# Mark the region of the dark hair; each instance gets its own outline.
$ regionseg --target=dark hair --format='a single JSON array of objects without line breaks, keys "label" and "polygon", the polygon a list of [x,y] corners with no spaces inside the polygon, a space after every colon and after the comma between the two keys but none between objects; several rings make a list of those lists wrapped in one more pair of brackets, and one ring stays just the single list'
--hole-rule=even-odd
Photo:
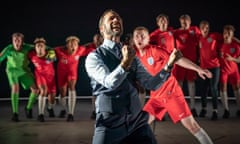
[{"label": "dark hair", "polygon": [[229,25],[225,25],[223,29],[226,30],[230,30],[234,32],[235,31],[235,27],[233,25],[227,24]]},{"label": "dark hair", "polygon": [[159,19],[163,17],[165,17],[169,23],[169,19],[168,15],[161,13],[163,14],[159,14],[156,18],[156,23],[158,23]]},{"label": "dark hair", "polygon": [[202,25],[206,25],[210,26],[209,22],[205,20],[202,20],[199,25],[199,27]]},{"label": "dark hair", "polygon": [[[117,16],[121,19],[121,18],[117,12],[112,9],[109,9],[105,10],[99,20],[99,30],[103,24],[105,17],[108,13],[112,13]],[[100,33],[103,37],[103,34],[100,30]],[[123,27],[122,30],[123,32]]]},{"label": "dark hair", "polygon": [[104,11],[99,20],[99,28],[102,24],[104,19],[104,16],[108,13],[116,13],[117,15],[117,12],[112,9],[108,9]]}]

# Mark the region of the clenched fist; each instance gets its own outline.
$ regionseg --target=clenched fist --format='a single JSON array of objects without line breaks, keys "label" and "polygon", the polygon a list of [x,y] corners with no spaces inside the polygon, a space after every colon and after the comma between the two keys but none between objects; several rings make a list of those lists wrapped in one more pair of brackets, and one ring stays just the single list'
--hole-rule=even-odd
[{"label": "clenched fist", "polygon": [[135,58],[136,53],[134,49],[130,46],[128,45],[124,45],[122,48],[122,55],[123,57],[121,62],[121,66],[126,70],[128,70],[130,67],[134,58]]}]

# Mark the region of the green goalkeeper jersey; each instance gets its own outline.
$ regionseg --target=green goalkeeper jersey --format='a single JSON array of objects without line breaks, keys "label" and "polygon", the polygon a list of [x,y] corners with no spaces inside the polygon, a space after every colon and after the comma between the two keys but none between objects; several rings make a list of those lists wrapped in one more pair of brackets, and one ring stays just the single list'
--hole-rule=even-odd
[{"label": "green goalkeeper jersey", "polygon": [[34,46],[29,44],[26,44],[24,43],[21,50],[20,51],[16,51],[13,46],[14,45],[10,44],[2,50],[2,51],[0,55],[0,62],[7,58],[6,69],[7,72],[12,73],[19,75],[21,75],[27,72],[30,72],[30,68],[27,66],[29,65],[28,52],[34,48]]}]

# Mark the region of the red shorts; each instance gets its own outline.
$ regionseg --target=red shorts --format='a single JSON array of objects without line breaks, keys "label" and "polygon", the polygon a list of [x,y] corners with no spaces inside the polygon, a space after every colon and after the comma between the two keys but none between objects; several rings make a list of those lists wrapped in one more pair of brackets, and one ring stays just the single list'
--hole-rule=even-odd
[{"label": "red shorts", "polygon": [[65,69],[64,71],[60,70],[57,71],[57,77],[58,85],[59,87],[63,87],[67,85],[69,81],[73,80],[77,80],[77,71],[69,70]]},{"label": "red shorts", "polygon": [[35,73],[36,84],[38,87],[42,85],[46,85],[48,90],[48,93],[56,93],[56,86],[55,75],[49,75],[43,74],[45,75],[41,74]]},{"label": "red shorts", "polygon": [[193,115],[192,114],[187,103],[183,94],[184,93],[172,93],[171,95],[163,96],[164,97],[151,98],[148,100],[143,109],[145,111],[156,117],[157,119],[162,120],[162,119],[167,111],[169,115],[174,123],[178,122],[178,121],[191,115]]},{"label": "red shorts", "polygon": [[220,83],[227,84],[228,82],[233,85],[237,85],[238,84],[240,79],[239,72],[237,71],[235,72],[234,72],[230,74],[225,72],[221,72],[220,77]]},{"label": "red shorts", "polygon": [[173,75],[175,76],[178,81],[182,81],[186,80],[189,81],[193,81],[197,79],[197,75],[195,71],[187,69],[184,68],[179,66],[175,65],[173,71]]}]

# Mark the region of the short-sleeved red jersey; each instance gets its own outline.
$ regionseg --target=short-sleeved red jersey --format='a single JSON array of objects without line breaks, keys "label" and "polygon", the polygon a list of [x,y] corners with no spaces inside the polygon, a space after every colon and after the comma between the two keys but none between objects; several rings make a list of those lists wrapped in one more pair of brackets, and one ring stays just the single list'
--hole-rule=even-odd
[{"label": "short-sleeved red jersey", "polygon": [[76,52],[72,54],[68,54],[67,49],[63,46],[59,47],[56,47],[55,50],[57,57],[58,61],[57,66],[57,74],[58,86],[61,87],[65,85],[66,85],[69,80],[77,80],[78,76],[78,65],[80,57],[86,56],[87,55],[92,51],[95,49],[88,48],[82,47],[84,46],[79,46]]},{"label": "short-sleeved red jersey", "polygon": [[[183,94],[182,89],[179,85],[175,77],[171,74],[167,81],[165,81],[163,85],[158,89],[154,91],[150,91],[150,98],[146,104],[144,106],[143,110],[146,111],[152,115],[154,115],[157,119],[161,120],[165,113],[168,112],[169,115],[173,121],[175,123],[182,119],[191,115],[191,112],[185,99]],[[149,45],[144,48],[145,50],[144,54],[142,57],[138,52],[137,55],[144,66],[150,74],[155,75],[163,68],[168,61],[169,55],[166,49],[159,47],[155,45]]]},{"label": "short-sleeved red jersey", "polygon": [[82,57],[88,55],[88,53],[92,51],[94,49],[89,49],[82,46],[79,46],[77,50],[74,54],[69,54],[67,53],[67,49],[63,46],[59,46],[61,47],[56,47],[55,50],[57,57],[58,61],[57,68],[58,71],[76,71],[76,73],[78,68],[78,64],[80,57]]},{"label": "short-sleeved red jersey", "polygon": [[34,66],[34,70],[38,73],[44,75],[54,75],[55,73],[53,62],[53,61],[48,60],[44,57],[39,57],[37,56],[35,51],[30,51],[32,52],[29,52],[28,56],[32,62]]},{"label": "short-sleeved red jersey", "polygon": [[222,34],[218,33],[211,33],[206,37],[200,36],[199,39],[199,43],[200,61],[200,66],[203,68],[215,68],[220,66],[219,57],[220,47],[219,47],[222,42]]},{"label": "short-sleeved red jersey", "polygon": [[166,49],[169,53],[171,53],[175,46],[174,38],[172,30],[173,30],[173,28],[169,28],[168,31],[160,31],[160,29],[157,29],[151,33],[150,34],[150,44],[157,45],[161,47]]},{"label": "short-sleeved red jersey", "polygon": [[236,58],[240,56],[240,46],[238,42],[234,41],[233,42],[229,44],[225,44],[223,43],[220,50],[221,52],[222,57],[220,58],[221,72],[227,73],[230,74],[234,72],[238,71],[238,64],[236,62],[232,61],[226,60],[227,54],[231,55],[232,57]]},{"label": "short-sleeved red jersey", "polygon": [[174,35],[176,42],[176,48],[180,50],[183,54],[184,57],[188,58],[194,62],[196,62],[197,58],[197,50],[198,40],[200,35],[200,31],[198,27],[194,26],[191,26],[188,30],[184,30],[178,29],[174,31]]},{"label": "short-sleeved red jersey", "polygon": [[[169,56],[168,52],[165,49],[155,45],[149,45],[144,48],[145,50],[145,54],[142,56],[138,55],[140,54],[138,52],[137,55],[144,66],[151,75],[156,75],[165,65],[168,62]],[[159,89],[155,91],[151,91],[151,97],[155,97],[166,96],[169,94],[169,91],[172,95],[172,92],[178,92],[178,91],[182,92],[181,88],[179,86],[177,81],[175,77],[171,74],[171,75],[168,79]]]},{"label": "short-sleeved red jersey", "polygon": [[56,93],[56,86],[55,75],[54,62],[49,60],[44,57],[39,57],[37,56],[35,51],[30,51],[32,52],[29,52],[28,56],[32,62],[34,66],[34,71],[36,84],[37,86],[46,85],[48,89],[48,93]]}]

